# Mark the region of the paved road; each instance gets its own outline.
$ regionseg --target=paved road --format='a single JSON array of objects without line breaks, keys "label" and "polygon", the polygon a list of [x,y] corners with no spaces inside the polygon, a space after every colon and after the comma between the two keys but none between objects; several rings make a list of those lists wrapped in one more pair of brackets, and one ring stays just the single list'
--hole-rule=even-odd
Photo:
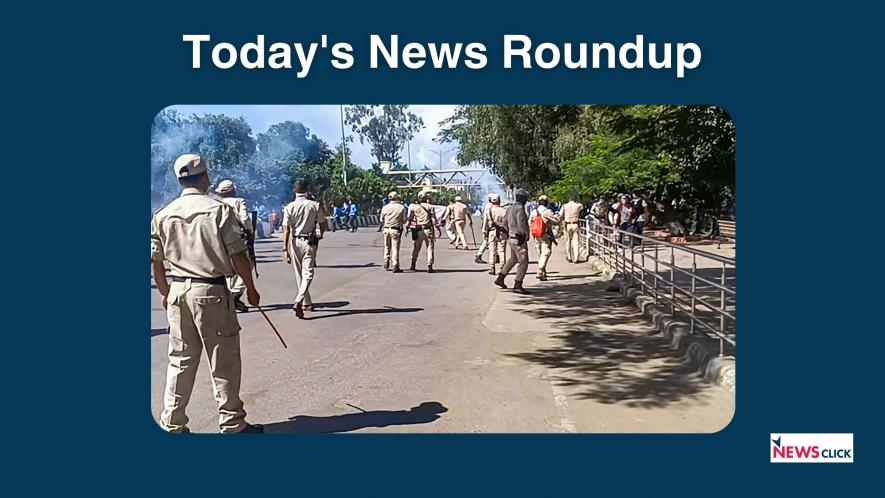
[{"label": "paved road", "polygon": [[[453,250],[445,239],[439,242],[435,275],[425,274],[422,253],[418,271],[393,274],[380,269],[380,236],[373,228],[352,233],[331,233],[321,242],[316,279],[311,290],[318,309],[301,322],[290,310],[294,295],[292,269],[282,261],[279,239],[265,239],[257,244],[262,302],[290,346],[285,351],[258,313],[240,314],[243,369],[242,394],[250,422],[265,424],[267,432],[715,432],[729,423],[734,409],[733,397],[719,387],[707,384],[679,362],[679,358],[636,312],[582,265],[567,265],[558,251],[551,262],[549,282],[541,283],[530,277],[525,282],[541,292],[529,298],[494,288],[486,266],[473,263],[473,252]],[[155,289],[151,294],[151,413],[156,420],[161,410],[168,338],[165,317]],[[194,432],[217,432],[217,417],[210,381],[203,362],[188,412]],[[401,257],[406,268],[412,241],[404,241]]]}]

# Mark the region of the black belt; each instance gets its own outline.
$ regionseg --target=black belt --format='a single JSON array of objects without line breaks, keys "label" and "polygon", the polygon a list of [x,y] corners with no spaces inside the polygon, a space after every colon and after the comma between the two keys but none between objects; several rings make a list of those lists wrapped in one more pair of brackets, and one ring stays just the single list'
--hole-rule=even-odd
[{"label": "black belt", "polygon": [[172,275],[172,282],[185,282],[189,280],[196,283],[200,283],[218,285],[225,285],[226,281],[225,277],[213,277],[209,278],[197,277],[182,277]]}]

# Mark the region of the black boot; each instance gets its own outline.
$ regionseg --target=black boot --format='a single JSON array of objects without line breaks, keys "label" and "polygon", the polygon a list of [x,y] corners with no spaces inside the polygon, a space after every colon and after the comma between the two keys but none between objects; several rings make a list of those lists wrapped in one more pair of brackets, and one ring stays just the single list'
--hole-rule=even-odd
[{"label": "black boot", "polygon": [[428,268],[427,273],[435,273],[435,269],[434,271],[432,264],[428,264]]},{"label": "black boot", "polygon": [[402,270],[397,266],[396,265],[393,269],[393,273],[402,273]]},{"label": "black boot", "polygon": [[416,271],[416,261],[413,260],[410,265],[409,271]]},{"label": "black boot", "polygon": [[481,256],[482,255],[477,255],[475,258],[475,263],[480,264],[485,264],[485,260],[484,262]]},{"label": "black boot", "polygon": [[302,319],[304,319],[304,313],[303,308],[301,303],[300,303],[293,305],[293,310],[297,318]]},{"label": "black boot", "polygon": [[490,275],[496,275],[497,272],[496,271],[494,267],[491,267],[488,273]]},{"label": "black boot", "polygon": [[383,268],[386,270],[390,269],[389,268],[389,261],[385,261],[383,265]]},{"label": "black boot", "polygon": [[502,273],[500,274],[499,274],[494,283],[498,286],[503,289],[507,289],[508,288],[504,281],[506,275]]},{"label": "black boot", "polygon": [[532,293],[523,288],[522,283],[524,283],[520,280],[516,280],[514,284],[513,291],[514,292],[520,294],[527,295]]}]

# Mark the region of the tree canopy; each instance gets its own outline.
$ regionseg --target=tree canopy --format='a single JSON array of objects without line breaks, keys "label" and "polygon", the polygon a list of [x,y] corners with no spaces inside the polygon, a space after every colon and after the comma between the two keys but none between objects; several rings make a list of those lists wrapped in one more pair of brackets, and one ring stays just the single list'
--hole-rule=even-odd
[{"label": "tree canopy", "polygon": [[357,135],[362,143],[368,142],[371,147],[371,152],[377,162],[371,166],[377,169],[379,163],[384,160],[391,161],[395,168],[401,166],[401,158],[400,154],[405,144],[414,137],[417,132],[424,127],[423,119],[408,111],[408,105],[354,105],[345,107],[346,122]]},{"label": "tree canopy", "polygon": [[375,204],[394,187],[393,183],[352,163],[348,164],[348,184],[344,187],[341,175],[342,160],[340,144],[335,151],[300,122],[286,121],[272,125],[266,132],[255,134],[244,119],[215,114],[184,116],[173,110],[164,110],[155,117],[152,129],[151,146],[151,203],[155,208],[168,202],[178,194],[180,188],[171,170],[171,166],[180,154],[195,153],[202,155],[209,164],[212,181],[216,183],[224,179],[234,180],[240,194],[250,201],[269,207],[277,207],[292,199],[291,186],[298,178],[310,181],[312,191],[328,203],[348,199],[361,203]]},{"label": "tree canopy", "polygon": [[458,159],[461,164],[479,163],[491,168],[508,184],[550,194],[559,200],[572,196],[587,200],[592,197],[639,191],[651,200],[683,212],[693,211],[724,212],[734,207],[735,169],[735,139],[733,122],[725,111],[715,106],[666,105],[604,106],[551,105],[470,105],[458,107],[454,115],[442,123],[440,141],[455,141],[460,144]]}]

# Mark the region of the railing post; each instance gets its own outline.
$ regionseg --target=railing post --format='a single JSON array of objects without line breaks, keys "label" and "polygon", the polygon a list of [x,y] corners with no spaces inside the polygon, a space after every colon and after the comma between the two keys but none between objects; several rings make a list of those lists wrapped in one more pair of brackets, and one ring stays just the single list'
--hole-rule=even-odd
[{"label": "railing post", "polygon": [[725,292],[727,267],[725,262],[723,261],[722,265],[721,284],[722,288],[720,290],[720,357],[723,356],[724,350],[724,342],[722,338],[725,334],[725,314],[726,306],[725,308],[726,292]]},{"label": "railing post", "polygon": [[695,275],[697,274],[696,255],[695,253],[692,253],[692,272],[691,293],[692,291],[691,300],[691,312],[692,314],[690,322],[690,331],[693,335],[695,331],[696,299],[696,280]]},{"label": "railing post", "polygon": [[675,312],[676,308],[675,303],[675,259],[674,248],[675,247],[671,246],[670,257],[670,301],[671,315],[675,317]]},{"label": "railing post", "polygon": [[659,268],[658,264],[659,254],[658,247],[659,249],[659,245],[656,241],[654,246],[655,254],[655,276],[653,284],[654,292],[654,302],[656,306],[658,303],[658,281],[660,276],[659,273]]}]

